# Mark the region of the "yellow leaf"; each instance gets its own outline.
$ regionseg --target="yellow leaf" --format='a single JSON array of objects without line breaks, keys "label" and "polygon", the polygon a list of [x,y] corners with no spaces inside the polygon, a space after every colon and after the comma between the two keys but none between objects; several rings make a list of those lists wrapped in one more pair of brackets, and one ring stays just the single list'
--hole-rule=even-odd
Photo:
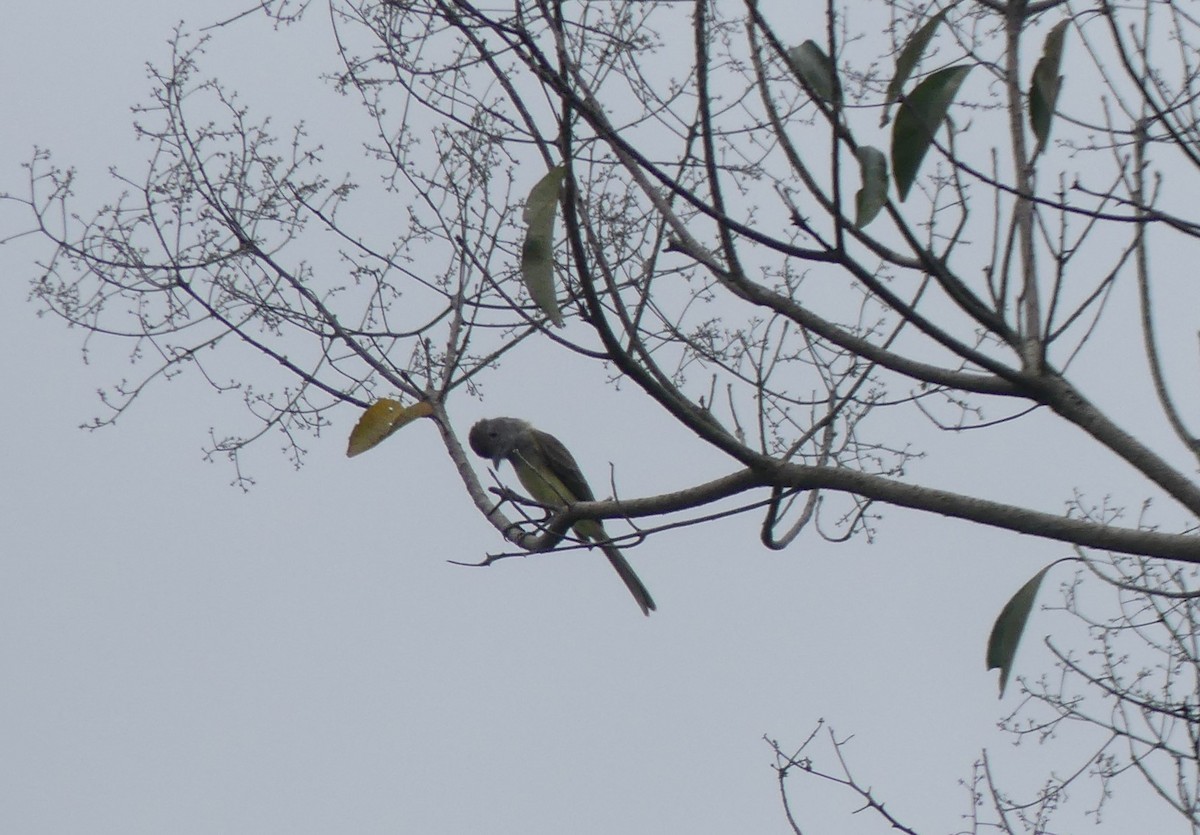
[{"label": "yellow leaf", "polygon": [[433,410],[429,403],[422,401],[407,407],[392,399],[384,398],[377,401],[367,408],[350,434],[346,457],[353,457],[374,447],[400,428],[418,418],[430,415]]}]

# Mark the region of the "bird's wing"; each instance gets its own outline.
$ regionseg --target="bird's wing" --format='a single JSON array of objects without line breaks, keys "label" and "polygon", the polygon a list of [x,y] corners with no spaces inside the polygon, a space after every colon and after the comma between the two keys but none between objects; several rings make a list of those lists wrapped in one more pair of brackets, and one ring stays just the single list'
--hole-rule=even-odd
[{"label": "bird's wing", "polygon": [[540,453],[551,471],[558,477],[571,493],[574,499],[581,501],[594,501],[594,495],[573,456],[561,441],[548,433],[532,428],[531,433]]}]

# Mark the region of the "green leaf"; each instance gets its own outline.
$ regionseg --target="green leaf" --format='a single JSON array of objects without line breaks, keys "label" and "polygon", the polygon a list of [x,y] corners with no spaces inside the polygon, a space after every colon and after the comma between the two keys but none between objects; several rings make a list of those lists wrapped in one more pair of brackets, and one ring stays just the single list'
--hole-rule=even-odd
[{"label": "green leaf", "polygon": [[531,299],[556,326],[563,327],[564,321],[557,301],[553,271],[553,240],[554,226],[558,205],[558,194],[566,169],[562,164],[549,171],[530,191],[524,213],[524,220],[528,227],[521,258],[521,272]]},{"label": "green leaf", "polygon": [[366,409],[352,431],[349,440],[346,457],[354,457],[376,446],[400,428],[418,418],[431,415],[434,411],[428,402],[422,400],[406,408],[397,401],[387,398],[382,398]]},{"label": "green leaf", "polygon": [[999,691],[1002,698],[1010,674],[1018,645],[1032,609],[1033,604],[1043,578],[1054,563],[1040,571],[1016,592],[1014,596],[1008,601],[995,621],[988,643],[987,652],[987,669],[1000,669]]},{"label": "green leaf", "polygon": [[816,42],[810,39],[798,46],[788,50],[787,55],[793,67],[814,94],[824,100],[832,102],[837,98],[838,90],[835,65]]},{"label": "green leaf", "polygon": [[862,188],[856,193],[856,226],[861,229],[874,219],[886,201],[887,197],[888,179],[887,161],[883,152],[873,146],[860,146],[856,153],[861,168]]},{"label": "green leaf", "polygon": [[885,126],[889,120],[888,107],[899,98],[901,91],[934,35],[937,27],[944,18],[948,10],[944,9],[911,34],[897,58],[896,68],[885,94],[885,106],[880,126]]},{"label": "green leaf", "polygon": [[915,180],[923,159],[932,143],[935,134],[945,120],[948,109],[959,89],[972,67],[968,65],[956,65],[933,73],[923,80],[901,104],[893,128],[891,156],[893,173],[900,199],[905,200]]},{"label": "green leaf", "polygon": [[1037,140],[1034,156],[1040,153],[1046,145],[1049,137],[1052,119],[1063,79],[1059,73],[1063,52],[1065,32],[1070,20],[1063,20],[1054,26],[1047,35],[1044,44],[1042,57],[1037,63],[1032,74],[1029,91],[1029,119],[1031,128]]}]

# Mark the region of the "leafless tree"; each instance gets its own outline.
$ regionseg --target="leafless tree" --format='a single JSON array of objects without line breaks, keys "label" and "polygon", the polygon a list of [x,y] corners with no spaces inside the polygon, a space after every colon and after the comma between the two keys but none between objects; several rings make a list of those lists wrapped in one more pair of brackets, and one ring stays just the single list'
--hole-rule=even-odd
[{"label": "leafless tree", "polygon": [[[321,147],[300,127],[282,136],[202,70],[204,40],[178,32],[170,62],[153,74],[153,98],[138,110],[137,132],[154,150],[144,171],[115,173],[123,192],[95,214],[75,214],[72,173],[37,151],[22,200],[52,248],[33,287],[40,304],[93,335],[128,339],[140,376],[107,390],[101,424],[115,420],[156,380],[187,371],[243,396],[255,429],[214,439],[209,452],[239,464],[241,452],[270,432],[281,432],[298,464],[308,435],[322,431],[335,410],[363,409],[382,396],[426,407],[472,500],[500,532],[525,549],[552,546],[573,519],[591,517],[636,521],[639,540],[724,513],[758,513],[764,547],[784,549],[807,527],[832,540],[872,533],[878,506],[901,506],[1067,543],[1084,555],[1112,553],[1123,583],[1173,591],[1183,563],[1200,563],[1200,540],[1190,530],[993,501],[982,478],[977,492],[952,492],[919,481],[915,448],[895,429],[915,414],[947,432],[976,431],[1045,411],[1142,477],[1144,489],[1189,521],[1200,514],[1200,488],[1194,475],[1200,442],[1181,399],[1195,373],[1178,355],[1178,312],[1195,306],[1177,263],[1199,235],[1190,180],[1200,166],[1198,21],[1183,4],[1154,0],[1119,6],[1100,0],[962,0],[958,2],[828,2],[821,37],[799,44],[785,34],[794,10],[760,0],[675,2],[525,0],[489,7],[458,0],[329,0],[342,67],[331,86],[360,105],[369,157],[354,180],[328,174]],[[728,456],[728,475],[656,496],[574,504],[546,527],[499,514],[464,450],[455,403],[525,342],[608,365],[696,439]],[[530,187],[559,164],[564,167],[552,280],[564,326],[530,295],[521,265],[529,231],[523,212]],[[1154,395],[1137,407],[1149,430],[1122,427],[1114,410],[1135,386],[1110,376],[1111,389],[1085,390],[1083,371],[1108,362],[1099,327],[1128,338],[1116,377],[1150,378]],[[277,17],[283,37],[308,4],[262,2],[253,12]],[[1116,673],[1083,671],[1063,649],[1061,663],[1099,684]],[[1178,720],[1195,732],[1194,706],[1169,700]],[[1047,706],[1069,704],[1047,685],[1028,694]],[[395,211],[384,225],[376,217],[380,191]],[[1137,698],[1137,677],[1121,680],[1121,698]],[[1139,304],[1108,304],[1128,284]],[[230,372],[227,357],[266,359]],[[1177,804],[1194,821],[1193,800]]]}]

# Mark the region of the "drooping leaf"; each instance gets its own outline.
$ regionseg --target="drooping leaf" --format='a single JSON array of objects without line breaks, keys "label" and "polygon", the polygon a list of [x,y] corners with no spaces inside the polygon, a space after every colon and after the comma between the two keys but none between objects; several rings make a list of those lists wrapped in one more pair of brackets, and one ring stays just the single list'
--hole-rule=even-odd
[{"label": "drooping leaf", "polygon": [[392,399],[381,398],[365,410],[350,435],[346,456],[353,457],[374,447],[400,428],[418,418],[432,414],[432,408],[428,402],[421,401],[407,407]]},{"label": "drooping leaf", "polygon": [[1053,564],[1040,571],[1017,591],[1004,607],[995,622],[988,642],[987,653],[987,670],[1000,669],[999,692],[1002,698],[1011,671],[1017,648],[1029,617],[1042,580]]},{"label": "drooping leaf", "polygon": [[788,50],[787,55],[793,67],[812,91],[823,100],[832,102],[837,98],[838,88],[835,65],[817,43],[810,39],[798,46]]},{"label": "drooping leaf", "polygon": [[1043,150],[1047,143],[1049,137],[1052,119],[1063,79],[1059,72],[1062,59],[1066,28],[1069,24],[1069,20],[1063,20],[1054,26],[1047,35],[1044,44],[1042,56],[1037,63],[1032,74],[1029,91],[1029,119],[1031,128],[1037,140],[1035,156]]},{"label": "drooping leaf", "polygon": [[887,161],[883,152],[873,146],[859,146],[856,154],[860,164],[862,186],[856,195],[856,226],[862,228],[872,221],[886,202],[888,183]]},{"label": "drooping leaf", "polygon": [[559,165],[549,171],[530,191],[523,216],[527,229],[521,260],[521,272],[531,299],[554,324],[561,327],[564,322],[557,300],[554,278],[553,251],[554,226],[558,205],[559,189],[565,174],[565,166]]},{"label": "drooping leaf", "polygon": [[889,120],[889,106],[899,98],[902,89],[915,67],[922,57],[938,26],[944,18],[948,10],[944,9],[911,34],[897,58],[895,71],[886,91],[884,112],[879,126],[886,126]]},{"label": "drooping leaf", "polygon": [[972,67],[968,65],[956,65],[933,73],[923,80],[901,104],[893,126],[891,154],[893,173],[900,199],[905,200],[915,180],[921,164],[937,131],[945,120],[950,105]]}]

